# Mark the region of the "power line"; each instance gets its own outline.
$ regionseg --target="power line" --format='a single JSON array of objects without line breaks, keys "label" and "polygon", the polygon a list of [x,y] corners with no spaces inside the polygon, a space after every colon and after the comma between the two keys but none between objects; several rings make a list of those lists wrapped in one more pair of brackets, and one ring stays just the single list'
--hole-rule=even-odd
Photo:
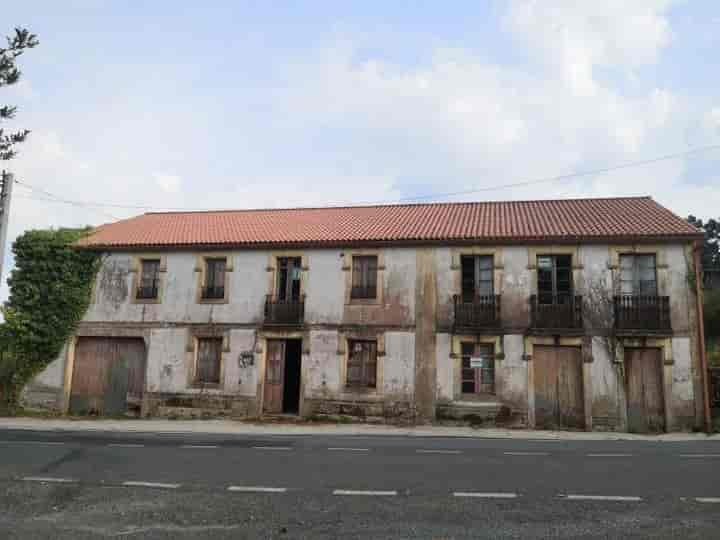
[{"label": "power line", "polygon": [[[691,155],[712,150],[720,149],[720,144],[714,144],[695,148],[680,152],[662,155],[657,157],[618,164],[613,166],[521,181],[493,186],[477,188],[453,192],[437,193],[392,199],[369,201],[350,201],[330,203],[325,206],[335,206],[344,204],[359,205],[372,205],[446,198],[457,196],[549,183],[613,172],[619,170],[649,165],[659,162],[687,157]],[[36,199],[52,202],[84,207],[93,209],[102,208],[110,208],[158,211],[194,211],[213,210],[208,209],[181,207],[159,207],[150,205],[134,204],[123,204],[72,200],[59,197],[45,190],[34,186],[23,181],[15,180],[15,182],[27,188],[44,194],[54,200]],[[96,210],[115,220],[120,219],[105,212]]]}]

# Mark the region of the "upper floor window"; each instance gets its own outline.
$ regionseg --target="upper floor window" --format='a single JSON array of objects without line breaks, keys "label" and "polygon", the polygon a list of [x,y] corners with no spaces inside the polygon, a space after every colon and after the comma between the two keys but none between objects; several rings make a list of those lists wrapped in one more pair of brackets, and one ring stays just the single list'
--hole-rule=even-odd
[{"label": "upper floor window", "polygon": [[375,255],[363,255],[361,256],[353,256],[352,273],[352,284],[350,297],[353,299],[373,299],[377,298],[377,289],[378,257]]},{"label": "upper floor window", "polygon": [[642,295],[657,296],[656,264],[656,259],[654,254],[629,254],[625,255],[620,255],[620,286],[622,295]]},{"label": "upper floor window", "polygon": [[539,255],[537,258],[537,279],[538,301],[542,304],[564,304],[568,302],[572,295],[573,284],[572,283],[572,255]]},{"label": "upper floor window", "polygon": [[207,258],[205,261],[205,282],[202,288],[202,299],[223,299],[225,295],[225,282],[226,262],[226,258]]},{"label": "upper floor window", "polygon": [[161,262],[159,259],[143,259],[141,262],[141,268],[136,297],[138,299],[158,299],[160,266]]},{"label": "upper floor window", "polygon": [[493,255],[478,256],[464,255],[461,260],[462,298],[464,302],[471,302],[477,297],[486,296],[490,296],[494,294],[493,274]]},{"label": "upper floor window", "polygon": [[277,288],[276,290],[277,300],[283,302],[296,302],[300,300],[301,290],[301,273],[302,265],[300,257],[278,257],[277,262]]},{"label": "upper floor window", "polygon": [[377,341],[348,340],[348,346],[349,350],[348,354],[346,384],[349,387],[364,388],[375,388],[377,383]]}]

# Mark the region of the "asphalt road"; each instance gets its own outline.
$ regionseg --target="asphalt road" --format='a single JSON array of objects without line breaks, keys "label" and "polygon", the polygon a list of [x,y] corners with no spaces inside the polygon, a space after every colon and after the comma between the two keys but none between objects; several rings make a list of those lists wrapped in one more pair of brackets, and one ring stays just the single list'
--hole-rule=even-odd
[{"label": "asphalt road", "polygon": [[274,437],[31,432],[0,430],[0,538],[438,538],[720,538],[720,442],[580,441],[539,441],[400,437],[312,436]]}]

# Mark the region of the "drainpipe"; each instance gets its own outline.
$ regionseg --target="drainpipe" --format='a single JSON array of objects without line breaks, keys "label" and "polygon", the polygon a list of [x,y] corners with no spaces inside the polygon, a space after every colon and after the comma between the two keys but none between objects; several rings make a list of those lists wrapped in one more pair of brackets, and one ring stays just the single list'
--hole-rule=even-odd
[{"label": "drainpipe", "polygon": [[703,306],[702,276],[701,271],[701,256],[702,244],[697,241],[694,246],[694,258],[696,289],[696,300],[698,335],[698,344],[702,374],[703,398],[703,413],[706,433],[711,433],[712,429],[712,423],[710,411],[708,370],[706,354],[704,325]]}]

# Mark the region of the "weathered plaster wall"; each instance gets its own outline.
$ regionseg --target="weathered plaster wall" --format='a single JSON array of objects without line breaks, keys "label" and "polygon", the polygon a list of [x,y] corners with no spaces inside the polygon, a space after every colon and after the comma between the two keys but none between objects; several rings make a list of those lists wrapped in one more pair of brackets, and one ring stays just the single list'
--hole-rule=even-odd
[{"label": "weathered plaster wall", "polygon": [[615,362],[608,347],[608,342],[601,338],[593,338],[592,343],[592,353],[593,361],[590,365],[592,395],[591,400],[591,412],[594,429],[613,429],[618,428],[622,420],[623,389],[622,374],[622,365]]},{"label": "weathered plaster wall", "polygon": [[316,250],[308,252],[308,269],[305,293],[306,302],[305,309],[305,319],[309,324],[318,323],[336,324],[342,321],[345,292],[345,276],[342,270],[343,260],[341,250]]},{"label": "weathered plaster wall", "polygon": [[454,396],[454,372],[453,363],[454,359],[450,358],[451,350],[451,335],[446,333],[438,333],[436,337],[436,352],[437,374],[437,399],[439,402],[452,400]]},{"label": "weathered plaster wall", "polygon": [[505,358],[496,362],[496,379],[500,378],[500,392],[499,397],[504,405],[508,406],[514,411],[523,411],[527,409],[528,370],[527,363],[523,358],[523,336],[516,334],[504,335],[504,346]]},{"label": "weathered plaster wall", "polygon": [[529,296],[531,292],[531,273],[529,269],[528,249],[526,247],[508,246],[503,248],[503,280],[501,284],[501,290],[497,292],[502,295],[502,304],[501,317],[502,325],[515,330],[525,328],[529,323]]},{"label": "weathered plaster wall", "polygon": [[339,343],[337,331],[311,331],[310,336],[310,354],[305,367],[305,372],[307,376],[305,383],[305,396],[315,398],[329,397],[342,391],[341,370],[342,355],[338,354]]},{"label": "weathered plaster wall", "polygon": [[673,357],[672,374],[672,393],[671,404],[673,411],[674,429],[691,429],[695,423],[695,398],[693,384],[693,372],[691,360],[691,339],[683,337],[675,337],[672,341],[672,353]]},{"label": "weathered plaster wall", "polygon": [[414,394],[415,374],[415,334],[410,332],[386,332],[385,337],[385,355],[382,359],[383,367],[383,393],[389,398],[412,399]]}]

